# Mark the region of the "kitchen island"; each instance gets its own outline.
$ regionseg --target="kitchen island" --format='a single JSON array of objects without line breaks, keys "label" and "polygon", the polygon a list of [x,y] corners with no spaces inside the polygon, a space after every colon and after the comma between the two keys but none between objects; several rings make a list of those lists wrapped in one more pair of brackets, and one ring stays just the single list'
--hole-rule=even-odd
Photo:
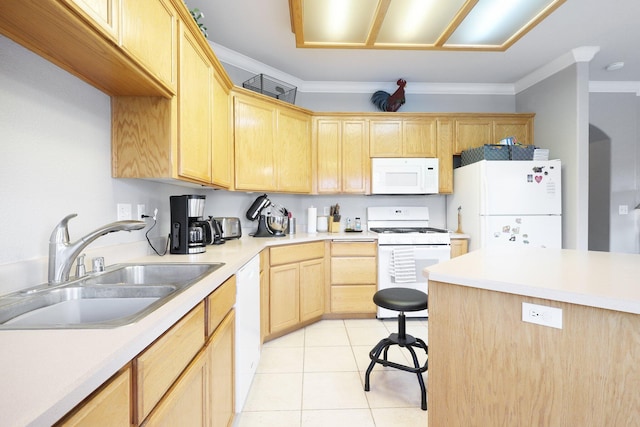
[{"label": "kitchen island", "polygon": [[[640,424],[640,301],[640,255],[532,248],[494,248],[479,250],[425,269],[429,282],[429,365],[428,386],[429,426],[464,425],[473,426],[498,425],[575,426],[579,425],[626,426]],[[562,310],[561,329],[522,321],[524,302]],[[545,321],[558,315],[545,308],[532,312],[528,307],[523,315]]]},{"label": "kitchen island", "polygon": [[205,253],[194,255],[136,256],[126,260],[133,263],[210,262],[224,262],[224,266],[213,272],[137,322],[116,328],[100,329],[0,330],[0,376],[2,380],[0,390],[0,426],[49,426],[57,421],[127,364],[215,290],[262,250],[273,246],[330,240],[376,240],[374,233],[362,232],[355,236],[351,233],[320,233],[314,234],[300,233],[279,238],[253,238],[248,236],[217,246],[208,246]]}]

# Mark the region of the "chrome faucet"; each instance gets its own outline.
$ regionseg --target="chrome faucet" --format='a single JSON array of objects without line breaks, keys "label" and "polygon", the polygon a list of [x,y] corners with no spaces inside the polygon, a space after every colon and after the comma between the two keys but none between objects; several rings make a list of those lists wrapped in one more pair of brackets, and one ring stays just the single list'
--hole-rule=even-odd
[{"label": "chrome faucet", "polygon": [[107,224],[89,233],[75,242],[70,242],[68,227],[68,221],[78,215],[76,214],[70,214],[61,220],[59,224],[55,227],[51,235],[49,243],[48,282],[51,286],[63,283],[69,280],[70,271],[74,261],[84,248],[98,238],[111,232],[139,230],[145,227],[145,222],[134,220],[119,221]]}]

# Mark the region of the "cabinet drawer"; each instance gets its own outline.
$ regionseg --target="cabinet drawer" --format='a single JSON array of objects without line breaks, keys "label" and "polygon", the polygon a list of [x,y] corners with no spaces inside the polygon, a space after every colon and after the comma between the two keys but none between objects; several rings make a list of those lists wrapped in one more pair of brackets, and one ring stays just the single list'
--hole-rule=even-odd
[{"label": "cabinet drawer", "polygon": [[216,329],[236,302],[236,276],[234,275],[228,279],[207,297],[207,304],[208,310],[207,315],[207,336],[210,336]]},{"label": "cabinet drawer", "polygon": [[292,245],[282,246],[270,248],[270,266],[292,263],[312,259],[324,257],[324,242],[320,241],[321,242],[316,242]]},{"label": "cabinet drawer", "polygon": [[336,258],[332,257],[331,262],[331,284],[377,284],[377,267],[376,258],[370,257],[350,257]]},{"label": "cabinet drawer", "polygon": [[375,285],[348,285],[344,286],[331,286],[331,313],[375,313],[377,309],[373,299],[377,286]]},{"label": "cabinet drawer", "polygon": [[106,420],[110,426],[130,426],[130,398],[131,376],[130,368],[128,367],[110,380],[91,396],[75,410],[63,420],[54,426],[58,427],[107,425]]},{"label": "cabinet drawer", "polygon": [[137,387],[137,402],[136,423],[141,423],[180,374],[203,346],[205,341],[204,329],[205,311],[204,302],[201,302],[139,356],[135,359]]},{"label": "cabinet drawer", "polygon": [[376,242],[341,242],[331,241],[331,257],[342,256],[376,256],[377,252],[377,246]]}]

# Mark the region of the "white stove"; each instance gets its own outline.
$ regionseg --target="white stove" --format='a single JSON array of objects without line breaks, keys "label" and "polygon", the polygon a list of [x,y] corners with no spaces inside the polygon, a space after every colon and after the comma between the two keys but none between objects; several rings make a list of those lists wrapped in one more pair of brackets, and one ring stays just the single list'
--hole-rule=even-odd
[{"label": "white stove", "polygon": [[369,231],[379,234],[378,241],[379,245],[389,244],[407,244],[411,245],[420,244],[435,244],[450,245],[450,236],[448,231],[436,228],[429,227],[429,212],[427,207],[371,207],[367,209],[367,223]]},{"label": "white stove", "polygon": [[[423,273],[424,268],[446,260],[450,259],[450,233],[446,230],[429,227],[429,213],[427,207],[369,207],[367,211],[367,225],[370,232],[378,233],[378,290],[394,287],[403,287],[415,289],[428,293],[427,280]],[[397,312],[378,307],[377,318],[397,317]],[[428,309],[416,312],[405,312],[406,317],[428,317]]]}]

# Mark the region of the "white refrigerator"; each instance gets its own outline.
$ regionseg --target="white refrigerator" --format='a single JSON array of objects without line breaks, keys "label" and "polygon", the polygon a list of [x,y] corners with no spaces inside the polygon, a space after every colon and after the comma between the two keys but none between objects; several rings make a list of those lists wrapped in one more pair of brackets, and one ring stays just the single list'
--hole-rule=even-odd
[{"label": "white refrigerator", "polygon": [[447,196],[447,227],[451,230],[457,230],[460,216],[461,232],[470,235],[469,251],[483,247],[527,245],[537,247],[562,248],[562,203],[561,164],[560,160],[535,161],[491,161],[483,160],[454,170],[454,193]]}]

